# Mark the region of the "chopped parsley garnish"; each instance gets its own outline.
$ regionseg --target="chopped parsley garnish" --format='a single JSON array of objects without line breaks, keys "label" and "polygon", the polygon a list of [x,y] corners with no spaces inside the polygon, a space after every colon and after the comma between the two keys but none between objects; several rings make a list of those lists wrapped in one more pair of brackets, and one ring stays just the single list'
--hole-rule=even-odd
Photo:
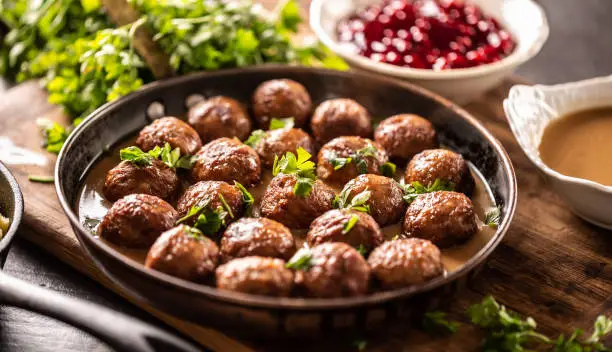
[{"label": "chopped parsley garnish", "polygon": [[295,124],[294,121],[294,117],[289,117],[291,118],[286,118],[280,119],[276,118],[272,118],[270,122],[269,129],[269,130],[284,129],[289,129],[293,128]]},{"label": "chopped parsley garnish", "polygon": [[254,203],[255,200],[253,196],[243,185],[236,181],[234,181],[235,186],[240,190],[243,196],[243,203],[245,208],[245,212],[246,216],[251,216]]},{"label": "chopped parsley garnish", "polygon": [[380,170],[382,175],[388,177],[392,178],[393,177],[395,173],[397,168],[395,164],[390,162],[387,162],[381,166],[381,170]]},{"label": "chopped parsley garnish", "polygon": [[292,175],[295,175],[297,179],[293,191],[293,193],[300,197],[305,198],[309,196],[312,190],[316,177],[314,172],[315,168],[314,162],[310,161],[311,155],[304,149],[300,147],[297,150],[297,156],[291,152],[287,152],[283,157],[279,159],[278,156],[275,156],[273,167],[273,177],[280,173]]},{"label": "chopped parsley garnish", "polygon": [[172,149],[170,145],[166,143],[163,148],[158,146],[147,152],[142,151],[141,149],[135,146],[131,146],[120,150],[120,156],[121,160],[130,162],[138,166],[148,166],[152,164],[154,159],[159,159],[169,167],[176,169],[176,168],[191,169],[194,162],[195,158],[189,155],[181,156],[180,149],[178,148]]},{"label": "chopped parsley garnish", "polygon": [[457,321],[448,321],[446,313],[439,311],[432,311],[430,312],[426,312],[424,316],[422,325],[424,330],[430,334],[454,334],[457,330],[460,325]]},{"label": "chopped parsley garnish", "polygon": [[359,216],[355,214],[352,214],[348,221],[343,225],[342,234],[344,235],[350,232],[358,222],[359,220]]},{"label": "chopped parsley garnish", "polygon": [[440,179],[436,179],[434,183],[430,184],[429,186],[425,186],[421,183],[417,181],[411,183],[407,185],[401,185],[404,191],[404,195],[403,197],[406,203],[411,204],[419,195],[439,191],[454,191],[455,185],[451,182],[444,181]]},{"label": "chopped parsley garnish", "polygon": [[204,238],[204,234],[199,230],[197,228],[185,225],[182,225],[183,227],[186,231],[188,236],[197,240],[200,240]]},{"label": "chopped parsley garnish", "polygon": [[[176,222],[176,224],[181,224],[191,219],[195,218],[194,227],[206,234],[216,234],[226,223],[225,218],[230,214],[221,206],[219,206],[215,209],[210,209],[211,197],[207,197],[191,207],[187,214]],[[219,193],[219,198],[222,203],[224,203],[222,195]]]},{"label": "chopped parsley garnish", "polygon": [[334,167],[334,170],[339,170],[348,164],[354,163],[356,167],[359,174],[364,174],[368,173],[368,166],[366,160],[367,157],[375,157],[377,152],[377,148],[371,145],[369,145],[346,157],[332,156],[329,160],[330,164]]},{"label": "chopped parsley garnish", "polygon": [[253,148],[255,148],[261,141],[265,136],[266,132],[260,129],[256,130],[255,129],[244,143],[245,144]]},{"label": "chopped parsley garnish", "polygon": [[370,207],[367,203],[371,196],[371,192],[367,188],[363,191],[352,198],[349,203],[349,198],[352,191],[351,187],[345,187],[340,194],[335,197],[332,204],[334,208],[343,209],[350,209],[363,212],[370,213]]},{"label": "chopped parsley garnish", "polygon": [[89,217],[85,217],[83,224],[91,233],[95,235],[97,232],[97,228],[99,225],[101,221],[100,219],[91,218]]},{"label": "chopped parsley garnish", "polygon": [[495,229],[499,226],[501,218],[501,211],[500,207],[495,207],[488,211],[485,216],[485,224],[489,227]]},{"label": "chopped parsley garnish", "polygon": [[355,249],[364,257],[365,257],[367,253],[367,248],[362,244],[361,244]]},{"label": "chopped parsley garnish", "polygon": [[313,256],[310,248],[302,248],[297,251],[294,255],[286,264],[286,268],[296,270],[307,271],[314,265],[313,260]]},{"label": "chopped parsley garnish", "polygon": [[231,209],[231,208],[226,201],[223,195],[222,194],[218,194],[219,198],[223,205],[223,206],[228,214],[229,214],[230,218],[234,219],[234,215]]}]

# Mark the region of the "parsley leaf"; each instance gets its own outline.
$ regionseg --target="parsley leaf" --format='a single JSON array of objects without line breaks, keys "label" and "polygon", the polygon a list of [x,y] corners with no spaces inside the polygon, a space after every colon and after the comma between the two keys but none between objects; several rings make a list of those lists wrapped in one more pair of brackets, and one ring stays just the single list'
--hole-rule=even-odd
[{"label": "parsley leaf", "polygon": [[348,221],[343,225],[342,234],[344,235],[350,232],[358,222],[359,220],[359,216],[355,214],[352,214]]},{"label": "parsley leaf", "polygon": [[129,146],[131,147],[124,148],[120,150],[120,157],[122,161],[126,161],[130,162],[135,165],[140,166],[147,166],[151,165],[155,157],[152,155],[143,151],[139,148],[135,146]]},{"label": "parsley leaf", "polygon": [[365,158],[371,157],[375,157],[377,152],[377,148],[372,145],[369,145],[346,157],[333,156],[329,158],[329,163],[333,166],[334,170],[339,170],[350,163],[354,163],[356,167],[359,174],[364,174],[368,173],[368,166]]},{"label": "parsley leaf", "polygon": [[365,257],[367,253],[367,248],[362,244],[361,244],[355,249],[364,257]]},{"label": "parsley leaf", "polygon": [[371,192],[367,188],[363,191],[352,198],[349,204],[349,198],[352,191],[351,187],[345,187],[341,193],[334,198],[332,205],[334,208],[343,209],[350,209],[363,212],[370,213],[370,207],[367,203],[371,196]]},{"label": "parsley leaf", "polygon": [[182,225],[183,227],[186,231],[188,236],[195,239],[199,240],[203,238],[204,236],[204,234],[198,229],[197,228],[185,225]]},{"label": "parsley leaf", "polygon": [[245,144],[253,148],[255,148],[261,141],[265,136],[266,132],[260,129],[253,131],[248,138],[244,143]]},{"label": "parsley leaf", "polygon": [[388,177],[392,178],[394,175],[396,171],[396,167],[397,168],[395,164],[390,162],[387,162],[381,166],[381,170],[380,170],[382,175]]},{"label": "parsley leaf", "polygon": [[280,29],[296,33],[298,29],[297,27],[302,21],[299,11],[299,7],[296,1],[292,0],[286,0],[278,12],[278,23],[277,25]]},{"label": "parsley leaf", "polygon": [[231,209],[231,208],[226,201],[224,197],[220,192],[218,196],[223,205],[223,207],[232,219],[234,218],[234,215]]},{"label": "parsley leaf", "polygon": [[231,214],[231,217],[233,217],[231,210],[225,201],[225,200],[221,194],[217,195],[223,206],[220,206],[215,209],[210,209],[210,204],[212,200],[210,196],[203,198],[196,204],[191,207],[187,214],[176,222],[177,225],[188,221],[195,218],[194,227],[206,234],[216,234],[222,227],[226,225],[226,217]]},{"label": "parsley leaf", "polygon": [[298,196],[304,198],[308,197],[312,190],[316,177],[314,172],[315,166],[314,162],[310,161],[311,155],[303,148],[299,147],[297,150],[297,157],[293,152],[288,152],[280,159],[276,155],[273,166],[273,177],[281,173],[291,175],[295,175],[297,179],[293,191]]},{"label": "parsley leaf", "polygon": [[270,122],[269,129],[269,130],[284,129],[290,129],[294,127],[294,119],[295,118],[291,117],[290,118],[286,118],[280,119],[276,118],[272,118]]},{"label": "parsley leaf", "polygon": [[287,262],[285,266],[290,269],[296,270],[307,271],[314,265],[313,260],[313,256],[310,248],[302,248],[297,251],[291,259]]},{"label": "parsley leaf", "polygon": [[495,229],[498,227],[501,219],[501,211],[500,207],[496,207],[491,209],[486,213],[485,218],[485,224],[489,227]]},{"label": "parsley leaf", "polygon": [[446,316],[446,313],[439,311],[433,311],[425,313],[422,325],[425,331],[432,335],[440,333],[445,334],[454,334],[457,330],[460,324],[454,321],[449,321]]},{"label": "parsley leaf", "polygon": [[243,185],[236,181],[234,181],[234,185],[240,190],[243,196],[243,203],[245,207],[245,215],[247,216],[251,216],[254,203],[255,200],[253,196]]},{"label": "parsley leaf", "polygon": [[451,182],[444,181],[440,179],[436,179],[433,183],[428,186],[424,186],[424,185],[417,181],[413,182],[408,185],[404,185],[400,184],[404,191],[404,195],[403,198],[406,203],[411,204],[419,195],[439,191],[454,191],[455,185]]},{"label": "parsley leaf", "polygon": [[168,166],[175,169],[178,168],[191,169],[195,161],[195,157],[188,155],[181,156],[181,152],[179,148],[172,149],[169,143],[165,143],[164,148],[157,146],[152,150],[147,152],[155,158],[159,158]]}]

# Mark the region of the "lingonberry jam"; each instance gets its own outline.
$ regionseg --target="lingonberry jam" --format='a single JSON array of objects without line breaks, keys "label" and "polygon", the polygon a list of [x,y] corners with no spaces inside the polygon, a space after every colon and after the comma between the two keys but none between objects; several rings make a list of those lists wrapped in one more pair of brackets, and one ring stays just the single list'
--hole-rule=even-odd
[{"label": "lingonberry jam", "polygon": [[475,5],[465,3],[461,0],[386,0],[380,4],[370,6],[341,21],[337,27],[339,41],[355,50],[361,55],[376,61],[395,65],[421,69],[441,70],[473,67],[499,61],[513,52],[516,45],[511,35],[493,18],[486,15]]}]

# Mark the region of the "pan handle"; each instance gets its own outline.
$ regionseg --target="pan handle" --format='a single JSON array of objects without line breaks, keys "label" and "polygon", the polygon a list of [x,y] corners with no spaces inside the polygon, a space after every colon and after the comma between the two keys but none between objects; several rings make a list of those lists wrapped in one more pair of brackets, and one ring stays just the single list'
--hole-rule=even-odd
[{"label": "pan handle", "polygon": [[67,297],[53,291],[42,288],[12,277],[0,271],[0,302],[55,318],[85,331],[99,338],[113,348],[119,351],[132,352],[155,352],[164,351],[201,352],[201,349],[182,339],[158,328],[131,317],[82,300]]}]

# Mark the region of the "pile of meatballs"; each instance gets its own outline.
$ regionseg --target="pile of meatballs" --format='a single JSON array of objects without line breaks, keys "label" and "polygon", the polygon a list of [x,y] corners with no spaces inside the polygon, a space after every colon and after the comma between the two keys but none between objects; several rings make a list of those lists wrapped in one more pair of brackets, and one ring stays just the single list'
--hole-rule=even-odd
[{"label": "pile of meatballs", "polygon": [[[413,114],[401,114],[387,118],[374,127],[368,110],[352,99],[329,99],[314,108],[308,92],[300,83],[287,79],[265,81],[256,88],[249,108],[229,97],[217,96],[201,101],[188,110],[186,121],[173,117],[159,118],[141,130],[135,144],[144,151],[167,144],[195,158],[191,170],[177,170],[156,159],[146,166],[123,161],[107,173],[103,189],[104,197],[114,203],[97,228],[97,234],[107,241],[124,248],[148,250],[145,266],[183,279],[228,290],[259,295],[329,298],[364,295],[374,291],[400,288],[420,284],[445,273],[439,249],[464,243],[478,231],[479,222],[470,198],[475,184],[467,164],[461,155],[439,147],[436,130],[427,119]],[[316,163],[316,178],[308,195],[296,195],[293,191],[298,180],[295,174],[279,173],[272,178],[260,199],[255,199],[256,217],[248,212],[249,201],[239,185],[251,190],[262,182],[262,173],[288,152],[295,153],[300,147],[308,152]],[[206,197],[209,209],[225,208],[229,214],[218,233],[197,233],[193,228],[193,219],[181,222]],[[405,187],[388,174],[384,177],[383,166],[391,161],[405,171],[403,184],[418,182],[426,186],[440,180],[454,185],[454,191],[435,191],[418,195],[410,204],[404,199]],[[336,208],[339,189],[349,205],[353,197],[366,191],[371,193],[362,212],[350,207]],[[385,237],[381,228],[402,222],[403,232],[392,239]],[[263,136],[253,147],[243,143],[254,129],[254,124],[263,131]],[[268,130],[274,118],[293,118],[293,126]],[[296,232],[307,230],[303,249],[299,249]]]}]

